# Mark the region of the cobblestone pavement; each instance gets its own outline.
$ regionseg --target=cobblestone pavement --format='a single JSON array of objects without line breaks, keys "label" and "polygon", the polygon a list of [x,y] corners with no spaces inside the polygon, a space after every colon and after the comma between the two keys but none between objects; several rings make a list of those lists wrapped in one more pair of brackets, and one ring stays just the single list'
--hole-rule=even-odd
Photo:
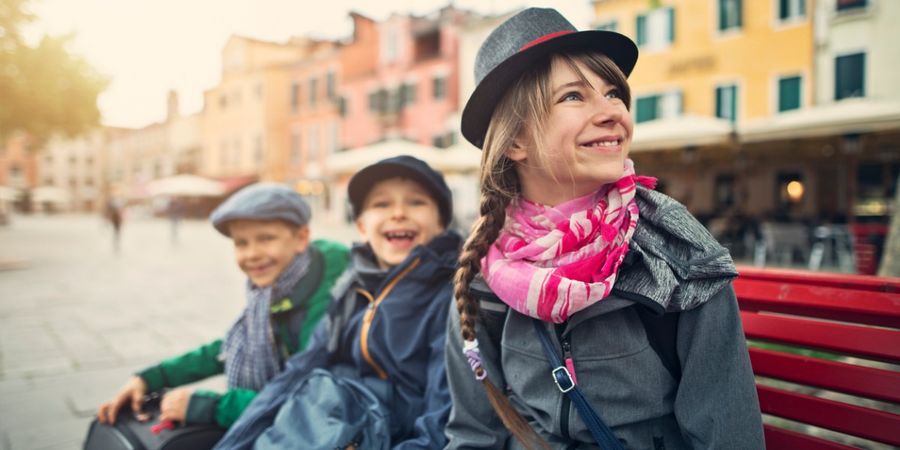
[{"label": "cobblestone pavement", "polygon": [[[223,335],[243,306],[243,277],[233,260],[230,243],[204,221],[183,221],[178,228],[177,244],[172,242],[169,222],[159,219],[134,219],[124,223],[119,252],[114,251],[111,229],[96,216],[15,216],[10,226],[0,227],[0,450],[80,449],[88,426],[98,404],[112,396],[133,372],[164,357],[171,356]],[[346,226],[313,224],[313,235],[345,240],[353,237]],[[224,383],[221,376],[203,383],[203,387],[220,388]]]}]

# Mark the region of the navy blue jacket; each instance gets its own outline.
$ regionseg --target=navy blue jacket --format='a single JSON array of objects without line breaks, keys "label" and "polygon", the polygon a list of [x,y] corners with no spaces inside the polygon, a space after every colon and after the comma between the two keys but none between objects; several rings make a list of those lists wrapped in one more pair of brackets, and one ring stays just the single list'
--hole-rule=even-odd
[{"label": "navy blue jacket", "polygon": [[285,371],[269,382],[234,424],[216,448],[221,449],[251,448],[256,438],[271,424],[293,385],[313,369],[346,366],[354,367],[362,378],[379,378],[388,382],[391,394],[383,400],[390,415],[391,440],[393,449],[422,449],[443,448],[447,442],[444,432],[451,406],[444,360],[447,315],[453,298],[453,280],[462,238],[454,232],[444,232],[426,245],[415,248],[402,263],[385,272],[378,269],[370,247],[359,244],[352,249],[350,265],[332,290],[334,301],[327,318],[321,321],[306,350],[288,359]]}]

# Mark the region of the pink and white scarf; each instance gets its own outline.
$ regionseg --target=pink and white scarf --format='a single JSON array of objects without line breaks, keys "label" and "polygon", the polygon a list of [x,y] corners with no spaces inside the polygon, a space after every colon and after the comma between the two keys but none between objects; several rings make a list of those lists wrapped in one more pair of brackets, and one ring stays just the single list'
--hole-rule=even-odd
[{"label": "pink and white scarf", "polygon": [[508,206],[505,226],[482,260],[482,273],[488,285],[497,296],[517,312],[545,321],[561,323],[573,314],[607,297],[613,286],[637,224],[639,213],[635,198],[636,182],[653,189],[656,179],[635,175],[632,161],[627,158],[623,176],[618,181],[604,185],[597,191],[553,207],[537,204],[519,197]]}]

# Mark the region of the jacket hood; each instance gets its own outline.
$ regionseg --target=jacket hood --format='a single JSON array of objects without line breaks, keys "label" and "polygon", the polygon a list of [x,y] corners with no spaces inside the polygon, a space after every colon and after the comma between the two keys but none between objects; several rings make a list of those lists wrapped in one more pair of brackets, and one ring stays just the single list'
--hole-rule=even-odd
[{"label": "jacket hood", "polygon": [[658,312],[690,310],[706,302],[729,284],[738,274],[728,250],[719,244],[701,223],[693,217],[682,204],[661,193],[639,186],[636,197],[640,212],[638,226],[630,244],[629,253],[620,270],[613,294],[644,304]]}]

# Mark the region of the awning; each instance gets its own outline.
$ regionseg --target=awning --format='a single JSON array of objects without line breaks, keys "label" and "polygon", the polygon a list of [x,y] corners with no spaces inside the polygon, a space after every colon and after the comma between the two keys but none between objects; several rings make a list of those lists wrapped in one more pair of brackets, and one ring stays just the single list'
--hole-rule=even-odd
[{"label": "awning", "polygon": [[747,122],[738,127],[740,141],[746,143],[776,140],[831,136],[889,130],[900,130],[900,101],[883,101],[861,98],[844,100],[836,103],[782,113],[762,119]]},{"label": "awning", "polygon": [[221,182],[194,175],[182,174],[151,181],[147,186],[147,192],[152,196],[171,196],[194,197],[215,197],[221,195],[225,192],[225,187]]},{"label": "awning", "polygon": [[481,155],[477,148],[471,146],[460,144],[447,149],[441,149],[404,140],[389,140],[366,146],[360,147],[331,155],[328,160],[328,171],[333,175],[350,174],[354,173],[360,169],[383,159],[401,155],[409,155],[421,159],[437,170],[443,172],[461,172],[479,169]]},{"label": "awning", "polygon": [[0,201],[5,201],[12,202],[17,200],[20,195],[20,191],[17,189],[5,186],[0,185]]},{"label": "awning", "polygon": [[59,204],[68,202],[70,198],[68,191],[58,187],[50,186],[43,186],[32,189],[30,197],[32,203],[57,203]]},{"label": "awning", "polygon": [[704,146],[730,143],[734,125],[730,121],[710,117],[685,115],[678,117],[645,122],[635,125],[634,135],[631,146],[631,151],[644,151],[682,148],[692,146]]}]

